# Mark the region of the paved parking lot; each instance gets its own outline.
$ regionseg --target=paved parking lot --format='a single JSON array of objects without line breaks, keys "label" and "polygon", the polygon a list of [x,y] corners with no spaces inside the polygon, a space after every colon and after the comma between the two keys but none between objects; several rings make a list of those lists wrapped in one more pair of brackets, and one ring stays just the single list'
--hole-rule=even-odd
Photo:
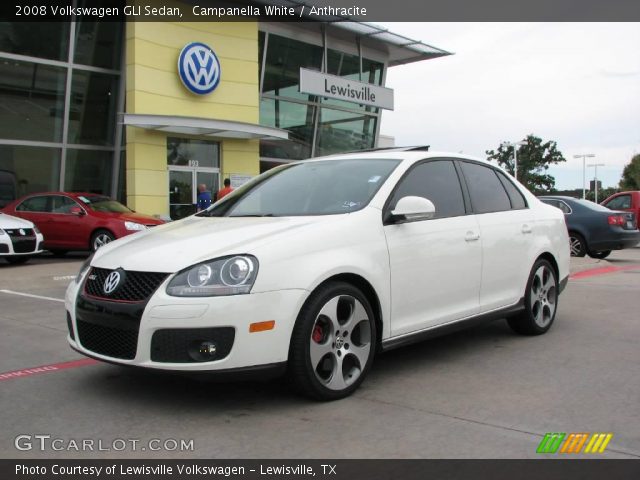
[{"label": "paved parking lot", "polygon": [[[0,458],[97,457],[299,458],[536,458],[536,448],[545,432],[612,432],[614,436],[602,458],[640,458],[640,351],[638,347],[640,336],[640,248],[614,253],[608,261],[572,258],[572,271],[576,273],[562,297],[556,323],[547,335],[528,339],[512,334],[504,321],[397,350],[378,357],[369,377],[353,397],[333,403],[314,403],[291,393],[284,380],[262,383],[205,383],[174,376],[142,374],[106,364],[87,362],[33,374],[3,377],[1,373],[77,360],[81,357],[67,347],[63,292],[84,258],[80,255],[62,259],[41,257],[21,267],[0,263]],[[133,451],[129,439],[140,439],[141,449],[149,439],[193,440],[193,451]],[[15,450],[14,439],[20,435],[50,435],[64,451]],[[122,445],[116,439],[127,440],[125,451],[81,453],[67,447],[85,439],[102,440],[102,449]]]}]

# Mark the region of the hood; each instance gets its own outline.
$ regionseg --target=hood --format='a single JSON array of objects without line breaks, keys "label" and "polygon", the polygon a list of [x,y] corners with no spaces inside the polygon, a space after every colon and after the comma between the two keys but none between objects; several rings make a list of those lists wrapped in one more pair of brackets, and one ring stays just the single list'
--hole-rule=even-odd
[{"label": "hood", "polygon": [[155,217],[148,215],[132,212],[125,213],[109,212],[102,212],[91,210],[91,215],[98,217],[111,219],[116,218],[123,221],[130,221],[138,223],[145,225],[159,225],[165,223],[164,221]]},{"label": "hood", "polygon": [[34,224],[27,220],[13,216],[8,215],[0,212],[0,228],[4,229],[27,228],[31,229],[34,228]]},{"label": "hood", "polygon": [[103,268],[114,269],[119,267],[133,271],[176,272],[194,264],[226,255],[250,253],[258,246],[275,241],[293,231],[326,222],[343,215],[329,215],[317,217],[192,217],[160,226],[132,235],[126,236],[99,249],[94,258],[92,265]]}]

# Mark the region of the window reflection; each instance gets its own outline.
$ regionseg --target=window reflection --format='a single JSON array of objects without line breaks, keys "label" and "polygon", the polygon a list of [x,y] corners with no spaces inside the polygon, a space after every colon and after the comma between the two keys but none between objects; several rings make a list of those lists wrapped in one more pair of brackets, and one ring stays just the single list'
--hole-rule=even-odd
[{"label": "window reflection", "polygon": [[303,104],[267,98],[263,98],[261,102],[260,117],[261,125],[284,129],[289,132],[289,140],[262,140],[261,145],[260,156],[265,157],[291,159],[303,159],[311,156],[311,147],[313,140],[313,127],[315,107],[308,104]]},{"label": "window reflection", "polygon": [[27,140],[60,142],[62,138],[62,131],[64,107],[64,96],[66,76],[66,69],[27,62],[5,59],[0,59],[0,138]]},{"label": "window reflection", "polygon": [[61,149],[38,147],[0,145],[0,170],[10,172],[15,178],[17,185],[17,197],[44,191],[54,191],[59,189],[60,157]]},{"label": "window reflection", "polygon": [[85,20],[83,17],[79,17],[77,21],[74,62],[76,63],[111,69],[119,69],[120,65],[122,30],[124,23],[112,21],[105,22]]},{"label": "window reflection", "polygon": [[299,71],[301,67],[319,71],[321,67],[323,49],[322,47],[270,34],[267,44],[267,53],[264,78],[263,93],[272,95],[283,96],[305,100],[309,100],[312,96],[299,92]]},{"label": "window reflection", "polygon": [[69,116],[69,133],[68,142],[78,144],[113,145],[114,139],[118,76],[84,71],[74,70],[72,79],[71,102]]},{"label": "window reflection", "polygon": [[64,187],[65,191],[85,192],[109,195],[111,191],[112,165],[113,153],[109,151],[75,150],[67,150]]},{"label": "window reflection", "polygon": [[29,56],[66,61],[68,56],[69,22],[0,22],[0,51]]},{"label": "window reflection", "polygon": [[167,165],[198,167],[219,168],[220,162],[219,143],[216,142],[184,138],[167,137]]},{"label": "window reflection", "polygon": [[317,144],[316,155],[326,155],[335,153],[374,148],[376,124],[377,117],[366,115],[325,108],[321,108],[318,130],[318,140]]}]

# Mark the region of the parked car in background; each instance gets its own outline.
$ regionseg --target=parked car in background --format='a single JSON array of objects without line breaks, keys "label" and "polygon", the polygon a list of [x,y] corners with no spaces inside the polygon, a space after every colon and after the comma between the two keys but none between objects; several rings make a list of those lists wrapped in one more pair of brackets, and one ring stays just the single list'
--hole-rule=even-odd
[{"label": "parked car in background", "polygon": [[44,235],[44,248],[56,254],[63,254],[71,250],[88,250],[93,251],[114,240],[165,222],[152,216],[136,213],[115,200],[103,195],[87,193],[48,192],[29,195],[10,203],[2,211],[8,214],[28,220],[34,223]]},{"label": "parked car in background", "polygon": [[565,196],[541,196],[540,201],[559,208],[564,212],[570,239],[571,255],[581,257],[587,255],[599,259],[606,258],[612,251],[632,247],[640,243],[640,233],[637,227],[637,218],[635,214],[630,212],[614,211],[589,201]]},{"label": "parked car in background", "polygon": [[550,329],[558,310],[558,298],[569,277],[569,242],[562,212],[542,203],[497,166],[466,156],[400,148],[306,160],[277,167],[261,174],[197,215],[106,245],[89,258],[67,290],[65,301],[70,346],[85,355],[113,363],[156,369],[235,374],[251,371],[263,375],[287,371],[301,392],[320,400],[344,398],[358,388],[371,366],[376,353],[480,322],[506,318],[515,333],[540,336]]},{"label": "parked car in background", "polygon": [[0,209],[4,207],[11,202],[17,198],[17,183],[15,174],[13,172],[5,170],[0,170]]},{"label": "parked car in background", "polygon": [[13,264],[26,263],[33,255],[42,253],[43,235],[33,223],[26,220],[5,214],[0,212],[0,257]]},{"label": "parked car in background", "polygon": [[636,220],[640,219],[640,191],[627,191],[614,194],[602,201],[601,205],[612,210],[622,211],[626,211],[634,213]]}]

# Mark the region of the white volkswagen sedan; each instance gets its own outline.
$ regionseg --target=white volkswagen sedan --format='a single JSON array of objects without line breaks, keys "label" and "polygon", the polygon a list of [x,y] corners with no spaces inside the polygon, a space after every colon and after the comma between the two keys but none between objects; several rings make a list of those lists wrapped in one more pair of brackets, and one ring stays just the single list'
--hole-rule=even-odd
[{"label": "white volkswagen sedan", "polygon": [[21,264],[27,262],[34,255],[42,253],[43,236],[36,226],[32,222],[0,212],[0,258],[4,258],[8,262],[12,264]]},{"label": "white volkswagen sedan", "polygon": [[371,367],[375,353],[483,321],[505,318],[516,333],[539,336],[550,328],[557,313],[558,298],[569,276],[569,242],[562,211],[544,204],[504,172],[487,162],[457,154],[434,153],[412,148],[383,150],[314,159],[277,167],[252,180],[203,212],[114,242],[100,249],[84,266],[65,294],[70,345],[82,354],[109,362],[155,369],[239,373],[252,371],[260,374],[286,372],[303,393],[325,401],[345,397],[358,388]]}]

